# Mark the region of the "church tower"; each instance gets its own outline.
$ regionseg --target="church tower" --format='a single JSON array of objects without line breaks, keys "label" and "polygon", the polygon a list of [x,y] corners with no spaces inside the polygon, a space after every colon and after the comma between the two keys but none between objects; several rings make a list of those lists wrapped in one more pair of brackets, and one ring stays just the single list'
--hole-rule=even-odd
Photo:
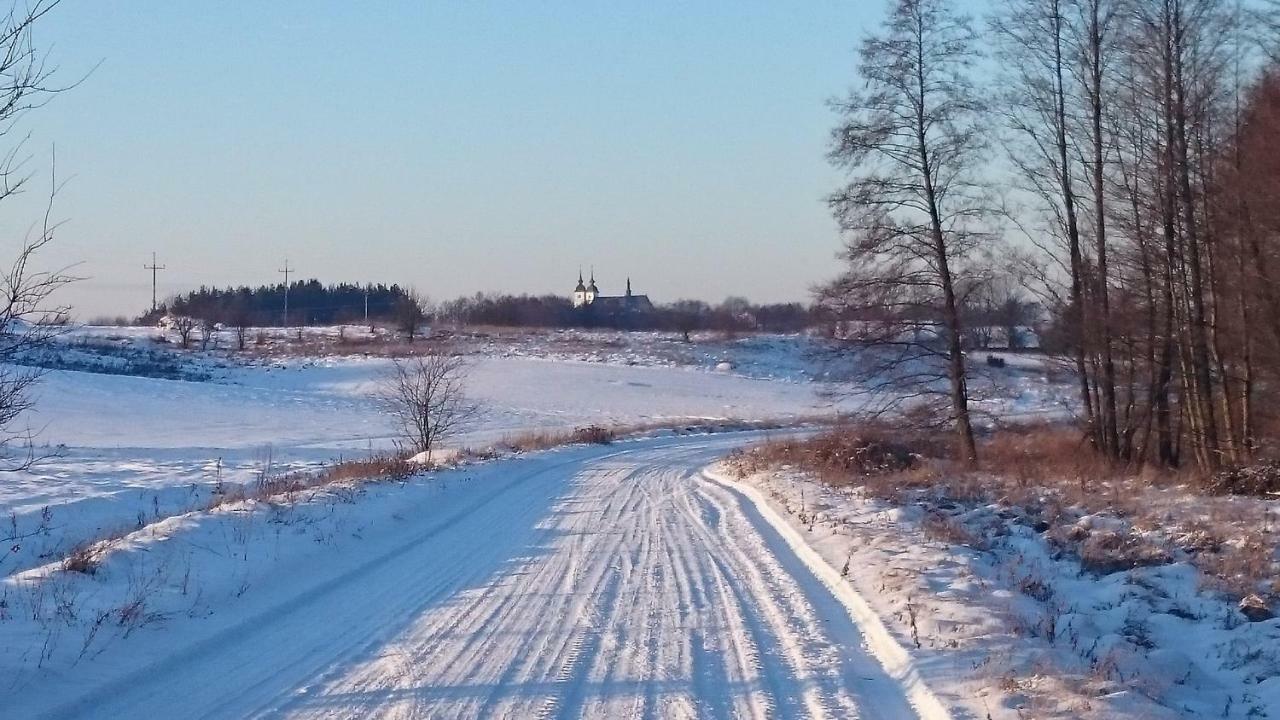
[{"label": "church tower", "polygon": [[592,268],[590,280],[585,292],[585,304],[589,305],[594,302],[599,293],[594,277],[594,269]]},{"label": "church tower", "polygon": [[573,295],[573,307],[578,308],[584,306],[589,302],[586,298],[587,289],[584,284],[582,274],[580,269],[578,282]]}]

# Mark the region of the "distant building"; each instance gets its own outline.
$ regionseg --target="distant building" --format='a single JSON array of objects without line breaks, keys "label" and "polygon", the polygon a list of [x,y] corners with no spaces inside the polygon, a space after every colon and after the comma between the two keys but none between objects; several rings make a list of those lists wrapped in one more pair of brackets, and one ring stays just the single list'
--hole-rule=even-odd
[{"label": "distant building", "polygon": [[595,311],[607,314],[646,313],[653,310],[653,305],[647,295],[639,295],[633,294],[629,277],[627,278],[625,294],[620,296],[605,296],[600,294],[592,271],[589,282],[585,284],[581,273],[572,297],[574,309],[588,307]]}]

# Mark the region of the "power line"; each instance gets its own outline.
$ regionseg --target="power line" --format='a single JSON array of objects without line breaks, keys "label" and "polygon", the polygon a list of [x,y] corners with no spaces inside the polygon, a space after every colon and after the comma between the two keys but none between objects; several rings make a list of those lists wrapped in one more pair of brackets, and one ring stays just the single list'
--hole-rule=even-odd
[{"label": "power line", "polygon": [[154,313],[157,308],[157,271],[166,269],[166,267],[157,264],[155,252],[152,252],[153,258],[150,265],[144,265],[144,269],[148,269],[152,271],[153,278],[152,283],[152,312]]},{"label": "power line", "polygon": [[284,268],[277,271],[284,274],[284,302],[283,325],[288,327],[288,305],[289,283],[289,274],[293,269],[289,267],[287,257],[284,263]]}]

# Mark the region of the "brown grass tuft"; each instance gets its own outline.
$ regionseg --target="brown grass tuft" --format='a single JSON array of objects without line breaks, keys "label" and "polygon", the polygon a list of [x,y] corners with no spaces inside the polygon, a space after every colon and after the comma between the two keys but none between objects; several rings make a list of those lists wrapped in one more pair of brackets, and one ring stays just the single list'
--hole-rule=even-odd
[{"label": "brown grass tuft", "polygon": [[96,573],[101,564],[105,549],[100,543],[88,542],[76,546],[69,551],[62,561],[61,566],[62,571],[79,573],[87,575],[92,575]]}]

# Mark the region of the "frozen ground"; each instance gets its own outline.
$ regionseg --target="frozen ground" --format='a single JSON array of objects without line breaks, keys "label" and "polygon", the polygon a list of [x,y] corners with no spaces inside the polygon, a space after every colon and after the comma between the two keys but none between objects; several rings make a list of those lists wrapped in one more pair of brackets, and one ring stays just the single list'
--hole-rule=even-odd
[{"label": "frozen ground", "polygon": [[105,718],[390,717],[635,718],[948,718],[944,703],[923,685],[907,654],[880,626],[857,613],[866,603],[795,547],[744,493],[701,476],[700,469],[745,438],[719,437],[633,441],[606,448],[575,448],[432,475],[399,486],[369,486],[357,496],[321,495],[295,505],[233,507],[168,520],[129,536],[92,576],[40,568],[4,581],[6,608],[0,627],[0,674],[6,714],[14,717]]}]

